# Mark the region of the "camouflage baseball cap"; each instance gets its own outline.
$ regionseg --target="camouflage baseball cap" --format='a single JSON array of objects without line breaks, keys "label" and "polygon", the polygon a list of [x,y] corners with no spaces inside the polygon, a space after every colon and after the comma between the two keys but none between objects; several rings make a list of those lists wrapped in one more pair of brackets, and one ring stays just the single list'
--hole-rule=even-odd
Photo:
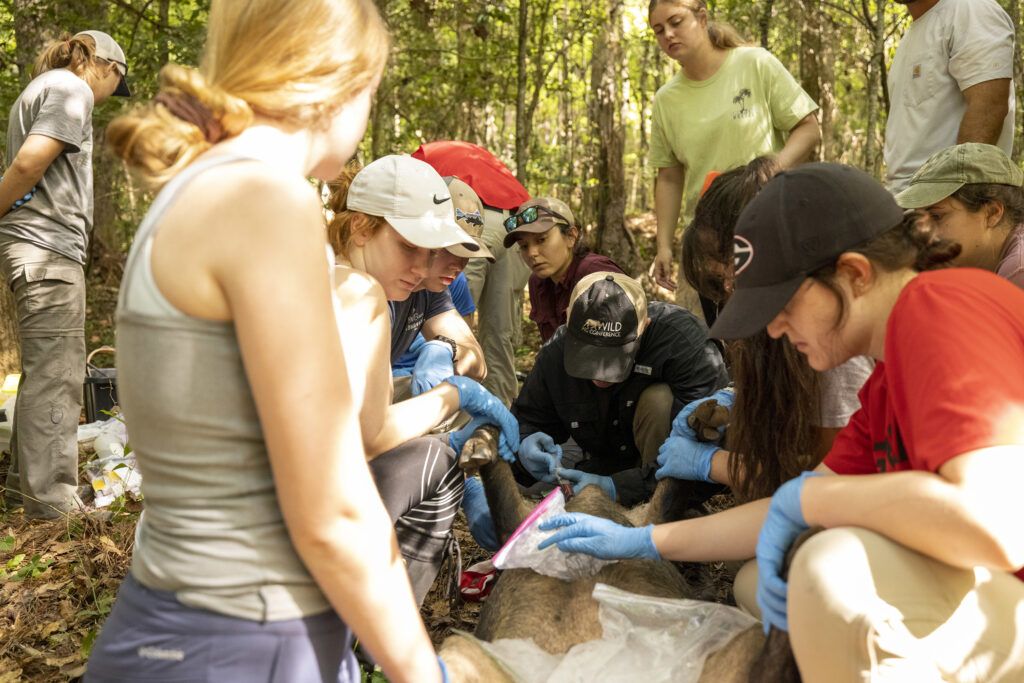
[{"label": "camouflage baseball cap", "polygon": [[999,147],[980,143],[964,143],[944,149],[932,155],[911,178],[908,187],[896,196],[897,203],[905,209],[917,209],[932,205],[948,197],[965,185],[972,184],[999,184],[1017,186],[1024,186],[1024,174]]}]

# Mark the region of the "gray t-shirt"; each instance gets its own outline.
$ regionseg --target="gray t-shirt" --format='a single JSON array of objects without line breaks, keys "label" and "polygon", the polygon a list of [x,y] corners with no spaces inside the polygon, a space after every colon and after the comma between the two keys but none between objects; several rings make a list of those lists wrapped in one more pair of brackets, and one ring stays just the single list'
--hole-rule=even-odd
[{"label": "gray t-shirt", "polygon": [[6,165],[10,166],[29,134],[43,135],[66,143],[65,149],[46,170],[31,201],[0,218],[0,235],[31,243],[84,264],[88,239],[93,222],[92,126],[93,94],[85,81],[66,69],[56,69],[41,74],[28,85],[11,108],[7,134]]},{"label": "gray t-shirt", "polygon": [[844,428],[854,413],[861,408],[858,393],[875,368],[874,360],[866,356],[857,356],[836,367],[821,373],[821,409],[822,417],[820,427],[827,428]]}]

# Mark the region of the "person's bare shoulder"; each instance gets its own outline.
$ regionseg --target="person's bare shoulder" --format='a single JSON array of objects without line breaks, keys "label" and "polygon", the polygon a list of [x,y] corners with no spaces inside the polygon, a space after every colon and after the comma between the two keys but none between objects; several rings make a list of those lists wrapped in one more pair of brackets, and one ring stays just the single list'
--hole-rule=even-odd
[{"label": "person's bare shoulder", "polygon": [[335,265],[333,278],[334,292],[346,318],[352,320],[360,319],[366,322],[370,322],[383,315],[387,315],[387,303],[385,293],[382,286],[373,277],[344,263]]}]

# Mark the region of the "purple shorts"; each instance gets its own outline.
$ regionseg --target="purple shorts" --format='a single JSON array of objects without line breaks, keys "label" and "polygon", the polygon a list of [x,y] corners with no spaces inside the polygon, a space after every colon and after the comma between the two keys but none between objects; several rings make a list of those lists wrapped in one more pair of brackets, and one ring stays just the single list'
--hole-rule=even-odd
[{"label": "purple shorts", "polygon": [[231,617],[183,605],[170,592],[147,589],[129,575],[122,584],[113,608],[92,651],[84,679],[85,683],[121,683],[144,681],[155,683],[217,682],[278,683],[306,682],[357,683],[360,679],[359,667],[352,652],[352,634],[344,622],[332,611],[300,619],[270,622],[259,622]]}]

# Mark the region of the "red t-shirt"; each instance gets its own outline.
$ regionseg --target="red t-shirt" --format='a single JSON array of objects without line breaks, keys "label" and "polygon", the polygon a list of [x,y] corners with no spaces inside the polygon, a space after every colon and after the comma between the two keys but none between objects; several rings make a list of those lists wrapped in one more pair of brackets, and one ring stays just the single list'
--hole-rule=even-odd
[{"label": "red t-shirt", "polygon": [[[823,463],[838,474],[867,474],[905,470],[937,471],[945,462],[959,455],[985,447],[1019,444],[1024,427],[1024,291],[987,271],[957,268],[920,274],[901,293],[888,320],[885,344],[885,362],[880,362],[859,393],[861,408],[837,437]],[[1016,573],[1024,581],[1024,568]]]},{"label": "red t-shirt", "polygon": [[485,149],[475,144],[459,141],[439,141],[422,145],[411,155],[429,164],[442,176],[455,176],[468,184],[486,205],[500,209],[514,210],[531,198],[529,193],[503,163]]}]

